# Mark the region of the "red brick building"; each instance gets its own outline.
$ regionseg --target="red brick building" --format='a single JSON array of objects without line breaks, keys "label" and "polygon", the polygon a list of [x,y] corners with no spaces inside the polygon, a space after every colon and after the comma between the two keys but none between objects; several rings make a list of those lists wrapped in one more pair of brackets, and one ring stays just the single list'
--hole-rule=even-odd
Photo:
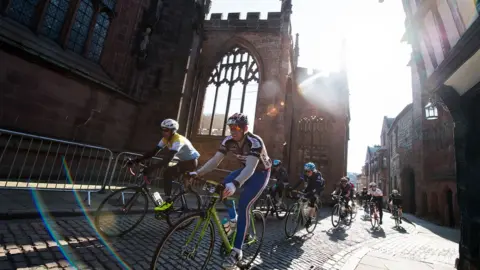
[{"label": "red brick building", "polygon": [[[201,163],[213,155],[226,133],[225,124],[227,115],[241,110],[250,116],[253,131],[262,137],[272,158],[282,158],[292,171],[292,179],[296,180],[302,163],[313,160],[320,167],[327,180],[337,179],[346,174],[349,110],[347,77],[344,71],[326,77],[308,73],[306,69],[296,68],[299,51],[297,35],[295,48],[291,30],[291,1],[283,0],[281,12],[270,12],[266,19],[260,19],[260,13],[248,13],[246,19],[240,19],[240,13],[212,14],[208,20],[204,20],[210,1],[175,0],[165,1],[146,1],[80,0],[55,2],[10,0],[2,2],[0,13],[0,127],[30,133],[105,146],[115,151],[145,151],[156,144],[160,136],[159,124],[163,118],[175,118],[179,120],[182,132],[188,136],[201,153]],[[226,169],[238,168],[235,159],[227,159],[221,166]],[[306,95],[329,97],[314,104]]]}]

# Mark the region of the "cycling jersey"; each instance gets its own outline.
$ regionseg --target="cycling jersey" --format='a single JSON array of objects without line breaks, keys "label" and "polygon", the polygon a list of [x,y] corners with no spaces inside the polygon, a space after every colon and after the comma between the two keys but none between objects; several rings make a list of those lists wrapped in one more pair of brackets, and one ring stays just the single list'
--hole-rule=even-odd
[{"label": "cycling jersey", "polygon": [[158,147],[162,148],[166,147],[170,150],[177,151],[175,157],[182,161],[198,159],[200,155],[189,140],[183,136],[177,133],[175,133],[168,141],[164,138],[158,143]]},{"label": "cycling jersey", "polygon": [[258,136],[249,132],[248,131],[245,135],[243,142],[241,146],[231,136],[227,136],[223,141],[218,151],[225,155],[231,151],[244,166],[247,156],[254,156],[260,159],[256,169],[265,170],[271,168],[272,162],[268,155],[268,154],[262,139]]},{"label": "cycling jersey", "polygon": [[375,189],[377,190],[372,191],[370,188],[368,191],[368,195],[370,195],[374,197],[383,197],[383,195],[382,191],[378,188]]},{"label": "cycling jersey", "polygon": [[318,192],[319,191],[323,190],[324,184],[324,179],[322,178],[322,174],[318,171],[314,171],[310,177],[305,174],[303,177],[304,181],[307,182],[307,186],[305,190],[306,192],[313,191],[315,188]]}]

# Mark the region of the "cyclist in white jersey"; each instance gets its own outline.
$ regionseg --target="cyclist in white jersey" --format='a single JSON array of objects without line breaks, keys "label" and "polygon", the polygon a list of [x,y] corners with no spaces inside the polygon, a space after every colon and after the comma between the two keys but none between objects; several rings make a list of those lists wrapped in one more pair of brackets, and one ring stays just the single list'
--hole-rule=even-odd
[{"label": "cyclist in white jersey", "polygon": [[172,205],[171,196],[173,180],[183,173],[196,170],[198,163],[198,159],[200,155],[189,140],[176,132],[178,130],[179,126],[178,122],[172,119],[165,119],[161,124],[163,136],[157,145],[153,150],[146,153],[143,156],[132,161],[133,163],[137,163],[143,160],[151,158],[159,151],[163,149],[168,151],[160,163],[148,168],[151,171],[156,168],[166,167],[171,162],[173,158],[177,158],[180,161],[174,166],[166,168],[164,174],[164,182],[165,200],[163,204],[155,208],[155,210],[164,210],[168,208]]},{"label": "cyclist in white jersey", "polygon": [[[233,195],[237,188],[242,187],[243,191],[240,196],[238,208],[238,217],[236,237],[234,241],[234,247],[229,257],[227,257],[222,266],[226,269],[233,269],[242,258],[242,247],[247,231],[247,224],[250,219],[249,215],[251,207],[260,195],[268,183],[272,164],[262,139],[257,135],[253,134],[248,131],[248,120],[247,116],[241,113],[236,113],[228,118],[227,123],[229,127],[231,135],[226,137],[221,144],[217,153],[201,168],[196,172],[191,174],[192,177],[202,176],[216,168],[228,152],[233,153],[242,164],[242,168],[232,172],[224,180],[225,188],[223,196],[226,197]],[[234,207],[229,207],[229,215],[231,220],[236,220],[236,214]]]}]

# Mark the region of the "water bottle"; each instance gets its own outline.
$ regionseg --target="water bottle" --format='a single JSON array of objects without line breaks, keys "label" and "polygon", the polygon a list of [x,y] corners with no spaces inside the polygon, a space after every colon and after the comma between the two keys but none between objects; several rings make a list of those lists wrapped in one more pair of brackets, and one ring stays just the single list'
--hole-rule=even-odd
[{"label": "water bottle", "polygon": [[304,207],[303,212],[304,210],[304,216],[308,216],[309,214],[309,207],[307,203]]},{"label": "water bottle", "polygon": [[224,219],[223,217],[222,223],[224,230],[227,235],[228,236],[231,232],[230,221],[225,217]]},{"label": "water bottle", "polygon": [[155,192],[154,191],[153,196],[157,204],[160,205],[163,203],[163,200],[159,192]]}]

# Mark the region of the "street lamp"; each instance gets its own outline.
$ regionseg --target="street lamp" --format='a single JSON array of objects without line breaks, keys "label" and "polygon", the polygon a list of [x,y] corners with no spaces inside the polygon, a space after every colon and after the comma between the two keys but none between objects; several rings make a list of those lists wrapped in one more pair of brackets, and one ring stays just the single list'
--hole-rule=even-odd
[{"label": "street lamp", "polygon": [[430,102],[425,106],[425,111],[426,119],[429,120],[434,120],[438,119],[438,111],[435,105]]}]

